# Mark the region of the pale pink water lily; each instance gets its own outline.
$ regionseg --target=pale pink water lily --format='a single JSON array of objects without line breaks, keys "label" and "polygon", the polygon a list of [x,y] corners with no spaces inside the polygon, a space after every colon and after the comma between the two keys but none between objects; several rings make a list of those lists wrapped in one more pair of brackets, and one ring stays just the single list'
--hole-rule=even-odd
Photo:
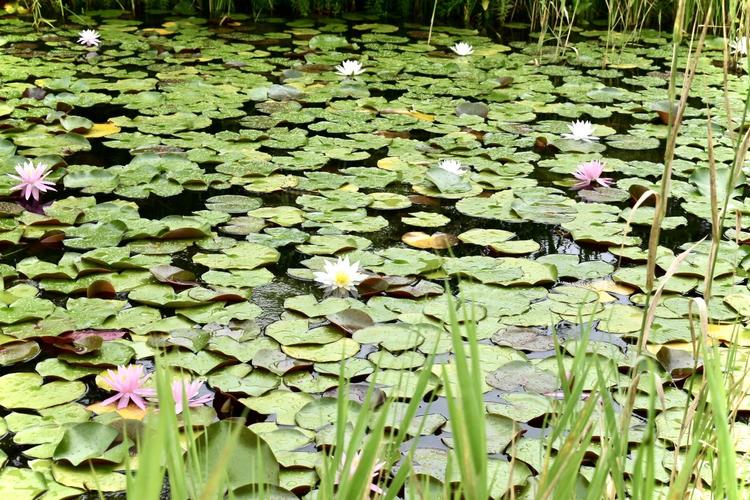
[{"label": "pale pink water lily", "polygon": [[143,366],[139,365],[130,365],[128,366],[118,366],[116,370],[107,370],[106,374],[102,376],[102,380],[118,393],[103,401],[101,405],[109,405],[117,402],[117,408],[122,409],[128,406],[131,399],[135,405],[142,409],[146,409],[146,401],[144,398],[154,396],[156,392],[153,388],[143,387],[148,380],[149,376],[145,374]]},{"label": "pale pink water lily", "polygon": [[468,170],[468,168],[462,165],[460,161],[451,159],[446,159],[439,161],[437,166],[442,169],[453,174],[460,176],[464,175]]},{"label": "pale pink water lily", "polygon": [[314,279],[327,293],[342,296],[346,296],[353,292],[356,292],[356,286],[364,280],[368,276],[360,271],[359,262],[350,263],[348,257],[344,258],[340,258],[336,261],[326,261],[324,265],[324,271],[314,273]]},{"label": "pale pink water lily", "polygon": [[449,48],[455,53],[460,56],[467,56],[473,54],[473,47],[469,44],[464,42],[460,42]]},{"label": "pale pink water lily", "polygon": [[196,407],[213,404],[214,394],[206,389],[202,395],[201,393],[204,388],[204,383],[198,380],[190,381],[178,380],[174,380],[172,384],[172,396],[175,403],[175,413],[180,414],[183,410],[183,404],[186,400],[188,407]]},{"label": "pale pink water lily", "polygon": [[354,76],[362,74],[365,71],[362,64],[355,60],[345,60],[341,64],[336,66],[337,73],[342,76]]},{"label": "pale pink water lily", "polygon": [[[375,463],[370,471],[357,471],[362,458],[362,451],[358,451],[352,458],[349,468],[348,477],[352,479],[355,475],[363,473],[370,478],[376,478],[385,465],[385,462],[380,461]],[[340,464],[336,474],[335,484],[339,484],[342,478],[342,473],[345,466],[347,457],[345,453],[342,453]],[[385,492],[375,483],[371,483],[369,486],[370,491],[380,495],[381,495]]]},{"label": "pale pink water lily", "polygon": [[570,133],[562,134],[563,137],[568,139],[589,142],[595,141],[599,139],[598,137],[594,135],[594,125],[589,121],[577,120],[568,125]]},{"label": "pale pink water lily", "polygon": [[612,178],[605,178],[601,177],[604,168],[604,164],[597,160],[593,160],[579,165],[578,170],[572,175],[580,181],[571,187],[572,189],[577,190],[589,187],[594,183],[596,183],[604,187],[609,187],[612,182]]},{"label": "pale pink water lily", "polygon": [[21,191],[22,196],[27,200],[33,197],[35,200],[39,200],[40,193],[50,191],[56,191],[52,182],[45,180],[46,176],[51,172],[47,172],[47,166],[41,163],[35,165],[30,159],[21,165],[17,165],[15,169],[18,175],[7,174],[12,178],[20,182],[11,188],[11,191]]},{"label": "pale pink water lily", "polygon": [[82,45],[89,47],[98,47],[100,43],[100,35],[98,31],[90,29],[86,29],[79,32],[79,38],[77,42]]}]

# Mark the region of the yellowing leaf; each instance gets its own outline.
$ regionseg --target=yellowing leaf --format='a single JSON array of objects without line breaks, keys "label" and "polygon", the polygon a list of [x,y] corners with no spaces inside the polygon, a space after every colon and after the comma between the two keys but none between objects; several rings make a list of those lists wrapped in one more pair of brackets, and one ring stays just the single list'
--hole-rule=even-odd
[{"label": "yellowing leaf", "polygon": [[383,114],[398,114],[403,115],[410,116],[418,120],[425,121],[430,121],[430,122],[434,120],[434,115],[430,115],[425,113],[418,112],[400,108],[387,108],[379,111]]},{"label": "yellowing leaf", "polygon": [[96,138],[103,137],[115,134],[120,132],[121,128],[118,126],[110,122],[104,123],[95,123],[93,126],[84,136],[88,138]]},{"label": "yellowing leaf", "polygon": [[600,290],[595,290],[598,295],[598,301],[602,303],[607,303],[615,301],[617,301],[617,299],[608,293],[604,291]]},{"label": "yellowing leaf", "polygon": [[175,31],[165,29],[161,28],[145,28],[142,30],[146,33],[154,33],[160,35],[170,35],[175,33]]},{"label": "yellowing leaf", "polygon": [[596,280],[585,284],[582,284],[581,287],[590,289],[599,292],[609,292],[628,296],[634,293],[635,289],[631,287],[617,283],[612,280],[607,278],[607,279]]},{"label": "yellowing leaf", "polygon": [[359,187],[353,184],[347,184],[345,185],[340,187],[339,189],[340,191],[351,192],[357,192],[359,189]]},{"label": "yellowing leaf", "polygon": [[750,330],[739,324],[724,324],[720,325],[710,324],[708,328],[708,335],[715,339],[745,347],[750,346]]},{"label": "yellowing leaf", "polygon": [[131,404],[124,408],[118,409],[115,404],[103,405],[100,403],[94,403],[86,408],[87,410],[97,414],[97,415],[106,413],[117,412],[123,419],[134,420],[143,420],[147,412],[141,409],[135,405]]},{"label": "yellowing leaf", "polygon": [[[694,352],[695,347],[692,342],[672,342],[674,343],[658,344],[653,344],[649,343],[645,346],[651,353],[656,354],[661,348],[666,347],[676,350],[680,350],[690,352]],[[714,345],[718,343],[714,340],[708,337],[707,342],[708,345]]]},{"label": "yellowing leaf", "polygon": [[500,44],[492,44],[494,45],[481,47],[475,49],[473,55],[478,56],[491,56],[500,53],[509,51],[511,48],[507,46]]},{"label": "yellowing leaf", "polygon": [[403,242],[413,247],[423,249],[445,249],[454,246],[458,243],[458,239],[453,235],[440,232],[433,233],[432,235],[422,232],[414,231],[416,232],[407,232],[402,237]]},{"label": "yellowing leaf", "polygon": [[406,114],[422,121],[430,121],[430,122],[434,120],[434,115],[425,114],[420,112],[413,111]]},{"label": "yellowing leaf", "polygon": [[396,157],[386,157],[381,159],[377,162],[377,166],[382,169],[387,170],[397,170],[401,167],[403,167],[404,163],[400,158]]},{"label": "yellowing leaf", "polygon": [[28,14],[29,10],[17,2],[12,4],[10,3],[5,4],[4,9],[7,13],[11,14],[16,13],[20,15],[24,15]]},{"label": "yellowing leaf", "polygon": [[0,345],[5,344],[9,342],[13,342],[19,340],[16,338],[8,335],[2,334],[0,334]]}]

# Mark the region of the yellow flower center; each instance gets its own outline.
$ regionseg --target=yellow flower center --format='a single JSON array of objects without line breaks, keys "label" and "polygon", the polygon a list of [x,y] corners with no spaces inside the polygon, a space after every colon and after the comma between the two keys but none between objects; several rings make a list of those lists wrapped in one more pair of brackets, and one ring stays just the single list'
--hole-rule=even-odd
[{"label": "yellow flower center", "polygon": [[348,272],[342,271],[337,271],[334,277],[335,284],[339,287],[345,287],[349,285],[351,280]]}]

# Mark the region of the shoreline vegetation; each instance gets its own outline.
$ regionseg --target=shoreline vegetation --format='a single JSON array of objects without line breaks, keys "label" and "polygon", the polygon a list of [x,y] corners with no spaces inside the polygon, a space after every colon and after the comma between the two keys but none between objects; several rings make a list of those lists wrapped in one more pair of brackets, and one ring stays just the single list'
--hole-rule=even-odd
[{"label": "shoreline vegetation", "polygon": [[396,22],[408,21],[432,25],[435,21],[478,28],[489,35],[506,25],[538,32],[541,37],[548,31],[556,37],[568,38],[574,27],[636,33],[644,27],[667,31],[669,26],[688,20],[705,19],[712,33],[741,30],[746,21],[748,9],[745,0],[718,1],[706,0],[673,1],[661,0],[575,0],[570,2],[557,0],[460,0],[427,2],[419,0],[378,0],[351,2],[340,0],[200,0],[132,0],[128,2],[113,0],[8,0],[1,2],[8,14],[20,16],[32,16],[35,24],[67,19],[73,22],[92,11],[116,12],[138,18],[151,14],[185,16],[200,16],[223,23],[236,18],[240,21],[247,19],[256,20],[271,16],[292,17],[345,17]]}]

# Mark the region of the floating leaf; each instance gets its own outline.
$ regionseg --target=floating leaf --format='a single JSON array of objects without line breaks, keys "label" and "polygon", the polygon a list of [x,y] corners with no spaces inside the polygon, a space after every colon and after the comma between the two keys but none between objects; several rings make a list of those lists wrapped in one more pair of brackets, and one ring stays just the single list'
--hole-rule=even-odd
[{"label": "floating leaf", "polygon": [[32,341],[25,341],[5,344],[0,346],[0,365],[7,366],[28,361],[35,358],[39,354],[41,350],[38,344]]},{"label": "floating leaf", "polygon": [[[196,439],[196,457],[203,463],[226,463],[225,473],[228,486],[233,489],[248,485],[277,484],[279,479],[279,466],[269,446],[256,434],[239,423],[231,420],[227,420],[213,423],[205,429],[205,434]],[[199,484],[207,484],[210,480],[210,469],[204,469],[204,473],[193,478]]]},{"label": "floating leaf", "polygon": [[35,373],[19,372],[5,375],[0,378],[0,405],[6,408],[17,408],[40,409],[47,408],[76,400],[84,395],[86,391],[85,384],[78,382],[67,382],[55,381],[44,384],[41,377]]},{"label": "floating leaf", "polygon": [[62,439],[55,449],[54,456],[54,460],[66,460],[74,466],[77,466],[84,461],[100,457],[107,451],[119,433],[112,427],[102,424],[94,422],[86,422],[77,424],[67,429]]},{"label": "floating leaf", "polygon": [[421,232],[407,232],[402,237],[402,241],[407,244],[416,248],[427,249],[446,249],[456,245],[458,241],[456,237],[452,235],[440,232],[436,232],[431,235]]},{"label": "floating leaf", "polygon": [[557,376],[553,373],[546,370],[542,370],[535,367],[529,363],[524,361],[510,361],[486,376],[487,383],[500,390],[513,392],[549,393],[558,389],[559,383]]}]

